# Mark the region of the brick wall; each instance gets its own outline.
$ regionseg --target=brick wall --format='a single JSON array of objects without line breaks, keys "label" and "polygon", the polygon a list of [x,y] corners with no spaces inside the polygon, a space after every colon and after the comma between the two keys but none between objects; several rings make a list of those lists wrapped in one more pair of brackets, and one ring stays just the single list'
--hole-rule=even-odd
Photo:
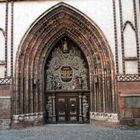
[{"label": "brick wall", "polygon": [[5,129],[10,127],[11,117],[11,89],[10,85],[0,85],[0,129]]},{"label": "brick wall", "polygon": [[119,111],[120,123],[124,125],[126,124],[129,125],[133,126],[134,125],[140,125],[140,83],[138,82],[121,82],[119,83],[118,84],[119,101],[119,109],[120,109]]}]

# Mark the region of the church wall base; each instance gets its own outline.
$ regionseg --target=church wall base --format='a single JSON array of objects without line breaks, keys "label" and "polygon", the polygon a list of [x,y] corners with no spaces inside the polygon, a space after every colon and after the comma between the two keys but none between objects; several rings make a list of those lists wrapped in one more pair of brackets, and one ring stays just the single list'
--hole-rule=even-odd
[{"label": "church wall base", "polygon": [[103,126],[107,127],[118,128],[119,126],[118,114],[114,113],[107,113],[95,112],[91,112],[90,115],[90,124],[93,126]]},{"label": "church wall base", "polygon": [[91,126],[95,127],[98,126],[108,127],[113,128],[119,128],[120,127],[120,123],[118,122],[111,122],[103,121],[95,120],[91,119],[91,123],[90,121]]},{"label": "church wall base", "polygon": [[28,127],[39,126],[44,124],[43,113],[41,112],[37,113],[35,113],[23,114],[13,115],[11,126],[11,128],[23,128]]},{"label": "church wall base", "polygon": [[4,82],[1,86],[0,84],[0,129],[8,129],[10,128],[11,120],[11,87],[10,85],[6,85]]},{"label": "church wall base", "polygon": [[3,129],[9,129],[10,128],[11,120],[12,119],[0,119],[0,130]]},{"label": "church wall base", "polygon": [[134,127],[140,127],[140,118],[125,118],[120,120],[120,124],[123,126]]}]

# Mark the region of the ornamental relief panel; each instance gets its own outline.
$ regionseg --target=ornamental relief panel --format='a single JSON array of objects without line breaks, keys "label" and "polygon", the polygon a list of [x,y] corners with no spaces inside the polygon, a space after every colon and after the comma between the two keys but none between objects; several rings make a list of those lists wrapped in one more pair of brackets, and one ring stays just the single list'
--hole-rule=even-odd
[{"label": "ornamental relief panel", "polygon": [[54,48],[51,52],[48,58],[48,60],[45,68],[46,76],[46,90],[88,90],[88,72],[87,63],[81,51],[76,44],[69,39],[65,37],[66,38],[63,38],[56,44]]}]

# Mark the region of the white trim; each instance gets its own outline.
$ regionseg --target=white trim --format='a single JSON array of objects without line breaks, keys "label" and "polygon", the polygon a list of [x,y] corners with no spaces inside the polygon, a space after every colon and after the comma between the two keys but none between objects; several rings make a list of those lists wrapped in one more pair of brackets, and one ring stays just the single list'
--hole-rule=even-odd
[{"label": "white trim", "polygon": [[111,113],[97,112],[90,112],[90,119],[98,121],[102,121],[113,122],[119,122],[118,115],[117,113]]},{"label": "white trim", "polygon": [[0,99],[11,99],[11,96],[0,96]]},{"label": "white trim", "polygon": [[120,97],[140,97],[140,96],[139,92],[138,94],[127,94],[124,93],[120,94]]},{"label": "white trim", "polygon": [[17,123],[20,121],[35,121],[37,119],[43,119],[43,112],[37,112],[35,113],[21,114],[13,115],[13,118],[12,118],[16,124]]}]

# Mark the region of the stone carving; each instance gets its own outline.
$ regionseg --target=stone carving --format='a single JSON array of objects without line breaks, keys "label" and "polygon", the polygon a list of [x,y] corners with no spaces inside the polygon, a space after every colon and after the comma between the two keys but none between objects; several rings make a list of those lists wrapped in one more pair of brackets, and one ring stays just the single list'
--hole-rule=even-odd
[{"label": "stone carving", "polygon": [[78,89],[83,89],[83,82],[84,82],[81,76],[76,76],[75,79],[75,88]]},{"label": "stone carving", "polygon": [[52,98],[49,98],[46,106],[46,109],[48,113],[48,118],[51,118],[53,114],[52,110],[53,111],[52,103],[53,105]]},{"label": "stone carving", "polygon": [[51,90],[55,90],[56,88],[56,83],[55,78],[52,74],[51,78],[51,82],[50,80],[51,84]]},{"label": "stone carving", "polygon": [[63,53],[68,53],[69,52],[68,45],[66,38],[65,38],[63,43],[62,41]]},{"label": "stone carving", "polygon": [[68,39],[64,38],[64,41],[62,46],[62,41],[58,41],[61,43],[56,44],[55,48],[53,50],[50,55],[50,59],[47,65],[46,74],[47,78],[46,79],[46,86],[47,90],[80,90],[82,89],[87,90],[88,88],[87,80],[88,78],[88,70],[86,66],[86,63],[83,57],[81,52],[77,46],[74,46],[72,42],[68,41]]},{"label": "stone carving", "polygon": [[56,88],[57,90],[61,90],[62,86],[61,82],[59,81],[58,80]]},{"label": "stone carving", "polygon": [[118,114],[116,113],[107,113],[101,112],[103,113],[99,112],[91,112],[90,114],[90,118],[94,120],[104,121],[113,122],[118,122],[119,121],[118,118]]},{"label": "stone carving", "polygon": [[43,118],[43,112],[37,112],[35,113],[21,114],[13,115],[13,118],[12,118],[14,122],[17,122],[15,123],[22,121],[26,121],[24,120],[29,121],[34,121],[38,119],[38,120]]},{"label": "stone carving", "polygon": [[83,102],[82,100],[83,104],[83,117],[84,121],[87,121],[88,119],[88,115],[89,105],[87,99],[87,97],[85,96],[83,96]]}]

